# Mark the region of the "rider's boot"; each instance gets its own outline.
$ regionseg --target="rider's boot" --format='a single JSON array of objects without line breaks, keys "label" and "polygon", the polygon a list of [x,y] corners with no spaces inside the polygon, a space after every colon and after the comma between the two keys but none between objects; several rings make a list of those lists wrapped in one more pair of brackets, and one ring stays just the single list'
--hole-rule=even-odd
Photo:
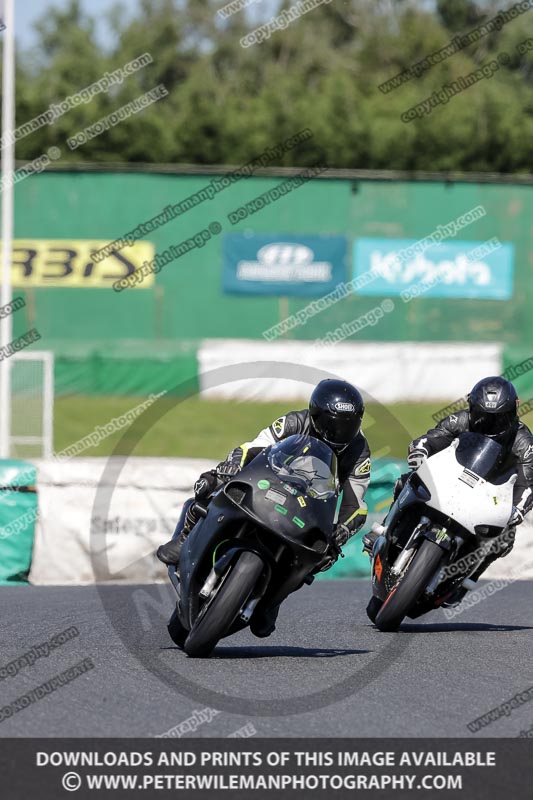
[{"label": "rider's boot", "polygon": [[159,547],[156,554],[158,559],[168,566],[178,564],[182,547],[188,535],[198,520],[199,516],[195,508],[194,498],[190,498],[184,505],[181,516],[172,539]]},{"label": "rider's boot", "polygon": [[168,542],[160,546],[157,551],[157,558],[165,564],[169,566],[178,564],[182,547],[188,535],[189,531],[183,530],[177,537],[172,539]]},{"label": "rider's boot", "polygon": [[280,608],[280,603],[279,605],[261,612],[256,616],[256,614],[253,615],[250,624],[251,631],[257,638],[265,638],[269,636],[274,632]]},{"label": "rider's boot", "polygon": [[[508,555],[513,550],[515,530],[510,528],[507,533],[507,543],[505,547],[499,551],[493,552],[484,558],[481,563],[475,571],[470,577],[470,582],[476,583],[481,576],[491,564],[495,562],[498,558],[502,558]],[[464,598],[468,591],[470,591],[473,587],[466,588],[465,586],[459,586],[453,593],[442,605],[445,608],[452,608],[458,606]]]}]

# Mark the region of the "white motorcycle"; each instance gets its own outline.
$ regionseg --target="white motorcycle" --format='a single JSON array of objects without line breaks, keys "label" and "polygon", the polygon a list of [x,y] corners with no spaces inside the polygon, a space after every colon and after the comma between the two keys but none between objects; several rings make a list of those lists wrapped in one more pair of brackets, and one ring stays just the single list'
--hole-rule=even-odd
[{"label": "white motorcycle", "polygon": [[490,552],[501,552],[510,544],[512,533],[506,526],[512,512],[513,488],[517,476],[514,469],[502,470],[503,448],[490,438],[476,433],[462,433],[444,450],[428,458],[407,480],[382,525],[374,524],[373,529],[379,536],[374,543],[372,557],[372,581],[373,595],[367,607],[367,614],[381,631],[397,630],[405,617],[416,618],[440,606],[455,594],[460,587],[470,590],[477,584],[470,578]]}]

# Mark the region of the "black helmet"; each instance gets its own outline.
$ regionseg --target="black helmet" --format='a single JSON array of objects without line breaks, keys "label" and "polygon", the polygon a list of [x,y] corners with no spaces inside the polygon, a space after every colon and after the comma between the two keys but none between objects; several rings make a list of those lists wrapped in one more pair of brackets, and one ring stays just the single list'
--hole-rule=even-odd
[{"label": "black helmet", "polygon": [[318,384],[312,393],[309,404],[309,409],[311,425],[311,432],[338,452],[342,451],[353,439],[359,433],[364,412],[364,401],[359,391],[349,383],[338,379],[325,379]]},{"label": "black helmet", "polygon": [[501,377],[496,376],[486,378],[478,382],[473,388],[468,397],[471,430],[486,435],[499,443],[504,444],[515,436],[519,423],[518,412],[518,398],[516,390],[512,383]]}]

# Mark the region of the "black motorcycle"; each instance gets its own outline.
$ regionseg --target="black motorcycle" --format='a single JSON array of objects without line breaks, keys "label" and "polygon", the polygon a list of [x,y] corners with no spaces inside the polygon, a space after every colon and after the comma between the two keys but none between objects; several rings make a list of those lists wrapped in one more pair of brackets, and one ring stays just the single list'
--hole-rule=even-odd
[{"label": "black motorcycle", "polygon": [[178,565],[169,567],[169,576],[178,596],[177,606],[168,623],[170,638],[190,656],[203,657],[210,655],[219,640],[246,627],[253,617],[277,606],[292,592],[313,580],[312,573],[336,558],[338,551],[331,539],[340,504],[336,456],[326,444],[308,435],[295,435],[265,449],[235,476],[214,492],[207,508],[196,505],[202,517],[185,540]]}]

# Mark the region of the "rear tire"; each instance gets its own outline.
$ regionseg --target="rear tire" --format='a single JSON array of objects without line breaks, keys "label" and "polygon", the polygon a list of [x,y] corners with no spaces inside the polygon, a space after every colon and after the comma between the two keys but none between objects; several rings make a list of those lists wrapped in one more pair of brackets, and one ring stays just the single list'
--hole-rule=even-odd
[{"label": "rear tire", "polygon": [[172,640],[182,650],[189,632],[181,623],[178,615],[177,608],[175,608],[167,624],[167,628],[169,635]]},{"label": "rear tire", "polygon": [[383,604],[375,619],[376,626],[382,631],[397,631],[405,616],[422,595],[425,588],[434,574],[443,555],[442,549],[436,544],[429,540],[424,540],[397,586],[391,592]]},{"label": "rear tire", "polygon": [[216,594],[209,604],[204,613],[200,612],[185,642],[184,648],[186,653],[192,657],[206,657],[210,655],[220,639],[226,635],[235,621],[239,612],[250,596],[263,570],[264,566],[262,559],[256,554],[249,551],[241,552],[237,561],[225,578]]}]

